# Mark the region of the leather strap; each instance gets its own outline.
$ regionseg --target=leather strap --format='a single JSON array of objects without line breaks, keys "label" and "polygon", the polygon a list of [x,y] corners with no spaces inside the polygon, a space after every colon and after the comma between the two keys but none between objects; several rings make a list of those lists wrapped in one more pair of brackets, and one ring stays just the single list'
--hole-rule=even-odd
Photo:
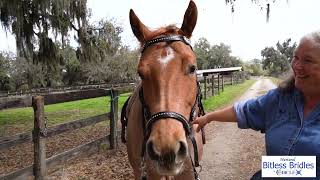
[{"label": "leather strap", "polygon": [[184,42],[184,43],[192,48],[190,40],[184,36],[180,35],[171,35],[173,36],[168,36],[156,38],[148,41],[146,41],[141,50],[141,53],[143,53],[146,48],[154,44],[161,42],[168,42],[179,41]]}]

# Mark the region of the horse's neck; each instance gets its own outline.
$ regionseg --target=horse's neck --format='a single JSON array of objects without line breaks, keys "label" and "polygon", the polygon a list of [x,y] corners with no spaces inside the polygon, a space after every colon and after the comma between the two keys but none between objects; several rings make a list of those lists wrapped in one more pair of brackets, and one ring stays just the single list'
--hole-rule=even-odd
[{"label": "horse's neck", "polygon": [[[128,103],[127,112],[126,110],[127,114],[126,113],[127,117],[129,115],[131,110],[132,110],[132,106],[139,106],[139,108],[137,109],[142,109],[141,103],[140,102],[139,95],[139,91],[141,87],[141,83],[140,82],[133,92]],[[141,112],[140,112],[136,112],[142,115],[142,112],[141,114],[142,110],[141,110]]]}]

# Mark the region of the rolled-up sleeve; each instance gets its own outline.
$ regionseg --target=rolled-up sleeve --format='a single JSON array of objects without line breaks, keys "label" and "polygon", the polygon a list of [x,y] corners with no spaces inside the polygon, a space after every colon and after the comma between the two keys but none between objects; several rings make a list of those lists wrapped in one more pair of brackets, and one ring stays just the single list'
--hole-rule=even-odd
[{"label": "rolled-up sleeve", "polygon": [[248,125],[246,117],[243,110],[243,107],[245,103],[245,101],[240,101],[242,102],[236,102],[234,105],[234,109],[236,113],[238,123],[238,127],[242,129],[250,128],[248,126]]},{"label": "rolled-up sleeve", "polygon": [[242,129],[246,129],[249,128],[255,130],[259,130],[264,133],[266,126],[266,122],[268,118],[268,113],[272,113],[277,106],[277,100],[278,94],[276,90],[271,90],[265,95],[259,97],[255,99],[251,99],[246,101],[240,101],[235,103],[234,105],[234,109],[236,113],[238,123],[238,127]]}]

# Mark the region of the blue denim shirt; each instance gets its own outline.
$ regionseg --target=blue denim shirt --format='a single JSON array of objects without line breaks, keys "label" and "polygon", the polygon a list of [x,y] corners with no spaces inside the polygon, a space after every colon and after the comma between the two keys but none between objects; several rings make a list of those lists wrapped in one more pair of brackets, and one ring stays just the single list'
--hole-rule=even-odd
[{"label": "blue denim shirt", "polygon": [[238,127],[243,129],[250,128],[255,130],[259,130],[263,133],[265,133],[266,151],[267,155],[313,155],[317,156],[317,179],[320,179],[320,103],[304,118],[303,111],[304,102],[302,93],[295,89],[293,91],[284,93],[278,89],[274,89],[269,91],[266,95],[261,96],[256,99],[252,99],[245,102],[241,102],[235,103],[234,108],[235,109],[238,121]]}]

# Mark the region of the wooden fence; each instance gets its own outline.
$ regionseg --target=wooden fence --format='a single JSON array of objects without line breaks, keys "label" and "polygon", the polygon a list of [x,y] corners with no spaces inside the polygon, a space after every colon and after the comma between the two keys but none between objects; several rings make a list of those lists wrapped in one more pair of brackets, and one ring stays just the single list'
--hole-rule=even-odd
[{"label": "wooden fence", "polygon": [[203,98],[206,99],[209,95],[214,96],[224,91],[225,84],[226,85],[232,85],[237,84],[243,82],[245,78],[244,75],[240,74],[233,74],[233,73],[226,75],[218,73],[219,74],[211,74],[207,76],[202,76],[204,77],[200,78],[200,82],[203,84],[202,89]]},{"label": "wooden fence", "polygon": [[[5,175],[0,175],[0,180],[23,179],[27,179],[28,176],[34,176],[36,180],[39,179],[45,179],[47,173],[47,169],[62,163],[67,160],[91,149],[99,147],[101,144],[105,144],[112,149],[116,148],[117,135],[118,109],[118,98],[120,93],[128,92],[132,91],[133,86],[119,89],[103,89],[87,90],[72,92],[51,94],[40,96],[33,96],[13,97],[1,98],[0,105],[0,109],[23,107],[33,107],[34,113],[34,130],[31,132],[23,133],[13,136],[0,138],[0,150],[5,149],[23,143],[30,142],[34,142],[34,161],[33,165],[23,168]],[[46,125],[46,119],[44,115],[44,105],[66,102],[91,98],[101,97],[103,96],[110,96],[110,112],[92,117],[87,118],[66,123],[47,128]],[[45,146],[46,138],[50,137],[69,131],[81,128],[107,120],[108,118],[110,121],[110,134],[86,144],[84,144],[72,149],[51,157],[47,159]]]},{"label": "wooden fence", "polygon": [[68,92],[73,91],[85,90],[94,89],[98,89],[102,88],[104,89],[117,88],[121,88],[134,85],[136,83],[132,82],[128,83],[107,84],[102,84],[88,85],[70,86],[66,86],[50,88],[39,88],[28,90],[23,90],[12,92],[1,92],[0,90],[0,97],[18,96],[31,95],[42,95],[54,93]]}]

